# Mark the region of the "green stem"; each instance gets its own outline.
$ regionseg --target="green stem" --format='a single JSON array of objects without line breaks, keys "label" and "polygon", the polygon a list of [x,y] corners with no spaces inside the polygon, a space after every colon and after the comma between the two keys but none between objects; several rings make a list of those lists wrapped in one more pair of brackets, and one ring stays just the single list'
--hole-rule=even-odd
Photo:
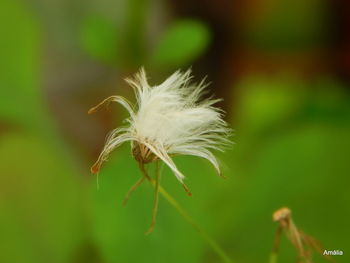
[{"label": "green stem", "polygon": [[[215,241],[196,223],[193,218],[189,216],[187,212],[182,207],[163,187],[159,185],[159,192],[179,213],[199,234],[212,248],[225,263],[233,263],[233,262],[223,249],[221,248],[219,244]],[[146,178],[147,178],[154,187],[156,187],[156,181],[148,175],[144,167],[144,165],[140,165],[141,170]]]},{"label": "green stem", "polygon": [[277,263],[277,260],[278,254],[274,252],[273,252],[270,254],[269,263]]}]

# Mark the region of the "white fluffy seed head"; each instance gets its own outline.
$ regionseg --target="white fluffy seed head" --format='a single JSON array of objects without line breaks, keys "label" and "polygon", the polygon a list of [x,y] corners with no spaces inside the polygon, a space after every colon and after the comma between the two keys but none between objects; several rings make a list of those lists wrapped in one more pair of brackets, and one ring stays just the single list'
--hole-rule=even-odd
[{"label": "white fluffy seed head", "polygon": [[122,97],[116,96],[111,96],[89,111],[93,112],[105,102],[115,101],[123,105],[128,111],[130,116],[127,120],[129,126],[115,129],[111,132],[101,153],[98,160],[92,168],[92,172],[97,172],[102,164],[108,157],[109,153],[122,143],[128,141],[132,141],[133,153],[137,160],[146,163],[158,159],[166,163],[172,170],[181,183],[185,177],[177,168],[171,158],[172,155],[191,155],[204,158],[211,162],[220,175],[219,165],[211,150],[222,150],[224,146],[230,144],[228,138],[230,130],[223,118],[223,111],[213,106],[218,100],[210,98],[206,99],[202,98],[205,93],[206,83],[202,82],[196,85],[191,82],[191,71],[189,70],[184,73],[178,71],[173,74],[160,85],[151,87],[147,81],[145,72],[142,68],[132,79],[125,79],[134,88],[137,101],[134,107]]}]

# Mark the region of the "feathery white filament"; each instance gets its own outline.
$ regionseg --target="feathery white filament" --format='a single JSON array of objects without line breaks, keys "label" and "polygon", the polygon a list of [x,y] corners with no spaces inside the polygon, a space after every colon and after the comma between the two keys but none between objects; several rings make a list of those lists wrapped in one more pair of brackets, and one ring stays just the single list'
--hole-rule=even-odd
[{"label": "feathery white filament", "polygon": [[142,68],[139,73],[132,79],[125,79],[134,89],[137,100],[136,106],[132,106],[128,101],[119,96],[111,96],[89,111],[93,112],[103,104],[112,101],[118,102],[126,108],[130,115],[127,120],[129,124],[127,127],[117,128],[111,132],[101,153],[98,160],[92,168],[93,172],[97,172],[102,164],[108,157],[109,153],[121,144],[127,141],[132,141],[148,148],[156,157],[160,159],[170,167],[179,181],[183,182],[184,175],[179,171],[171,158],[172,155],[191,155],[204,158],[211,162],[219,174],[220,172],[219,165],[211,150],[222,150],[223,146],[230,143],[228,137],[230,130],[223,118],[223,112],[212,105],[219,101],[211,98],[202,100],[202,97],[205,92],[206,85],[203,80],[200,84],[191,84],[191,70],[184,73],[178,71],[173,74],[160,85],[151,87],[147,81],[145,72]]}]

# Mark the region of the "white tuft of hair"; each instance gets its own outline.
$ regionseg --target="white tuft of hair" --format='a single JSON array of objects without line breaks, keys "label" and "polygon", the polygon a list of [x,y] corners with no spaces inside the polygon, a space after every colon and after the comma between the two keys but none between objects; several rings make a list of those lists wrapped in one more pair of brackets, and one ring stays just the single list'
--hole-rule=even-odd
[{"label": "white tuft of hair", "polygon": [[198,85],[192,82],[191,69],[184,72],[176,71],[161,84],[156,86],[151,87],[148,83],[145,71],[142,68],[133,78],[125,79],[134,89],[137,101],[135,105],[133,105],[125,99],[119,96],[111,96],[89,111],[94,111],[101,105],[107,102],[114,101],[119,103],[127,109],[130,115],[127,120],[128,126],[113,130],[108,137],[103,150],[100,155],[98,160],[94,166],[98,170],[102,162],[106,160],[111,151],[126,141],[136,142],[145,146],[158,158],[168,165],[180,182],[183,183],[184,176],[177,168],[171,157],[173,155],[191,155],[200,157],[208,160],[220,175],[220,169],[216,158],[212,152],[214,150],[222,151],[225,146],[231,143],[228,138],[231,132],[231,130],[223,119],[224,112],[213,105],[220,100],[211,97],[204,99],[203,96],[206,92],[207,85],[203,79]]}]

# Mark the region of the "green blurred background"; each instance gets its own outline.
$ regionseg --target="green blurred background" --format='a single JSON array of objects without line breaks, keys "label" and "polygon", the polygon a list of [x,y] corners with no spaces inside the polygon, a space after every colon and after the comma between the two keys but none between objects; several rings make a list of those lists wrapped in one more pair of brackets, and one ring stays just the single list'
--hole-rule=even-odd
[{"label": "green blurred background", "polygon": [[[334,258],[338,262],[350,262],[349,222],[350,114],[349,86],[350,76],[350,11],[348,1],[304,0],[223,0],[219,1],[151,0],[34,0],[30,1],[2,0],[0,13],[0,263],[79,263],[122,263],[126,262],[213,263],[221,261],[213,251],[165,200],[161,199],[156,228],[150,236],[143,235],[151,220],[153,189],[145,183],[131,198],[126,208],[121,206],[124,194],[141,175],[127,145],[114,152],[100,174],[98,191],[96,185],[96,177],[91,175],[89,169],[101,150],[107,132],[120,124],[126,113],[117,105],[95,115],[87,115],[87,110],[107,96],[118,94],[133,99],[132,90],[122,81],[144,65],[153,84],[159,83],[175,70],[192,67],[197,81],[207,75],[212,93],[225,99],[220,105],[227,113],[227,120],[235,130],[234,145],[231,150],[219,155],[226,180],[217,177],[212,167],[201,159],[183,156],[175,159],[194,195],[189,198],[169,170],[164,168],[163,185],[186,209],[193,217],[225,250],[236,263],[251,263],[268,262],[277,225],[272,220],[271,213],[282,206],[290,206],[297,226],[320,241],[327,250],[340,249],[345,255]],[[295,263],[296,251],[284,236],[282,240],[279,262]],[[326,262],[320,256],[316,256],[315,262]]]}]

